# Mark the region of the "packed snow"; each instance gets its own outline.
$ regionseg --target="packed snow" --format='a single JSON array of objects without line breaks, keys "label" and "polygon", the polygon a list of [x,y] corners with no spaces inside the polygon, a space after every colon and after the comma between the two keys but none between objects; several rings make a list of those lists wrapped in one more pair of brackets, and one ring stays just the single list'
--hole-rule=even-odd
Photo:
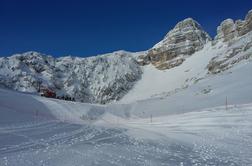
[{"label": "packed snow", "polygon": [[[231,105],[219,107],[209,108],[170,115],[169,112],[164,116],[159,117],[155,116],[152,118],[138,115],[132,116],[124,116],[128,109],[125,105],[118,110],[118,114],[114,114],[109,107],[103,106],[48,99],[28,94],[24,94],[2,89],[0,91],[0,124],[0,165],[10,166],[57,165],[63,166],[76,165],[175,165],[250,165],[252,152],[252,133],[251,129],[252,125],[252,104]],[[152,113],[154,116],[156,110],[152,108]]]}]

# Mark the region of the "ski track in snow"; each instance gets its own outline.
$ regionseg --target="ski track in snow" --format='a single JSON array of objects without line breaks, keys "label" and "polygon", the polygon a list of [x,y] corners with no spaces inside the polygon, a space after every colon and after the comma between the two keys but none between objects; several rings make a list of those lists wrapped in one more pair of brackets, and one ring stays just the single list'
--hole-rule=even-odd
[{"label": "ski track in snow", "polygon": [[252,124],[250,120],[252,116],[251,107],[247,106],[226,111],[222,109],[209,111],[195,112],[164,117],[154,117],[152,123],[147,119],[131,119],[126,122],[120,123],[108,128],[90,124],[73,124],[55,120],[40,120],[33,122],[8,126],[6,125],[0,128],[0,165],[23,165],[27,166],[32,165],[131,165],[238,165],[251,165],[252,147]]}]

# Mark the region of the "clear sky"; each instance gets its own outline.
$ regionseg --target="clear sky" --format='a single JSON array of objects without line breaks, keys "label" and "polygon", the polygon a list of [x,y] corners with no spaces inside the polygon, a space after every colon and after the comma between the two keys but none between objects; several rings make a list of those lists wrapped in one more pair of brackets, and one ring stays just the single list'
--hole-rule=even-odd
[{"label": "clear sky", "polygon": [[178,22],[188,17],[191,17],[198,21],[209,34],[213,37],[216,33],[216,29],[220,22],[226,18],[243,19],[245,15],[252,7],[252,0],[203,0],[199,1],[193,0],[119,0],[0,0],[0,56],[8,56],[15,53],[19,53],[32,50],[37,51],[55,56],[62,56],[69,55],[85,57],[119,50],[136,51],[146,50],[162,39],[167,32]]}]

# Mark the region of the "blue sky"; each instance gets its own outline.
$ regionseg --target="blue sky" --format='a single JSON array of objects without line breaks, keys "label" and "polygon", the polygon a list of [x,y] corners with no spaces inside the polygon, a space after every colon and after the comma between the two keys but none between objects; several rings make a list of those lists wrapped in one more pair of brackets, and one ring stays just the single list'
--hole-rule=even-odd
[{"label": "blue sky", "polygon": [[248,10],[252,9],[252,0],[233,1],[231,0],[216,0],[200,1],[178,0],[176,1],[162,0],[101,0],[9,0],[0,0],[0,56],[8,56],[15,53],[19,53],[32,50],[37,51],[55,56],[60,56],[71,55],[84,57],[111,52],[117,50],[139,51],[148,49],[163,38],[168,31],[173,28],[176,23],[188,17],[191,17],[198,21],[208,33],[213,37],[216,33],[216,29],[220,22],[226,18],[243,19]]}]

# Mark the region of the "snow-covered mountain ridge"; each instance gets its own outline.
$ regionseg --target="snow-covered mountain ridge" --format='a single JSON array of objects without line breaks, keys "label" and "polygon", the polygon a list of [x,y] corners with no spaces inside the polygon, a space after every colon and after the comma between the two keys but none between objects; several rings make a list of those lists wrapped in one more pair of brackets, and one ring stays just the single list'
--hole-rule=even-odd
[{"label": "snow-covered mountain ridge", "polygon": [[12,89],[25,92],[37,92],[39,87],[38,88],[39,81],[42,81],[42,86],[52,89],[57,92],[57,95],[66,95],[77,98],[76,100],[84,102],[105,103],[113,100],[117,100],[126,93],[141,76],[141,71],[140,67],[130,53],[121,51],[105,55],[87,58],[69,57],[55,58],[35,52],[29,52],[22,54],[18,54],[5,58],[0,58],[0,84]]},{"label": "snow-covered mountain ridge", "polygon": [[35,52],[29,52],[0,58],[0,85],[12,89],[19,91],[37,93],[39,81],[44,86],[54,90],[59,96],[66,95],[73,97],[78,101],[103,104],[118,100],[125,101],[142,100],[150,97],[174,92],[182,88],[186,88],[191,85],[214,74],[222,72],[250,59],[252,54],[252,10],[250,10],[244,20],[233,21],[232,19],[228,19],[222,22],[217,30],[217,35],[213,41],[203,29],[198,22],[190,18],[184,20],[180,22],[167,34],[163,40],[147,51],[137,53],[133,53],[122,51],[86,58],[70,57],[54,58],[51,56]]}]

